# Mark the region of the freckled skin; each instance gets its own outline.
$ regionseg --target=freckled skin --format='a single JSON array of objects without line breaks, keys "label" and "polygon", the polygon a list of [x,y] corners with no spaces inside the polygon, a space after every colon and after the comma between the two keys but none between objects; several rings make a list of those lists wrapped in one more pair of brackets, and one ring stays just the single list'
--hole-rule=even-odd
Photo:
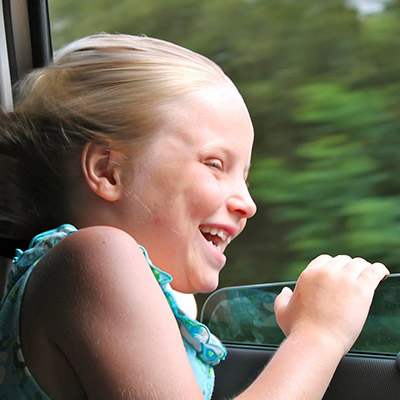
[{"label": "freckled skin", "polygon": [[[225,263],[213,255],[199,230],[202,224],[231,227],[237,235],[244,227],[247,219],[254,215],[256,209],[248,191],[246,180],[249,167],[254,134],[249,115],[241,97],[233,86],[225,84],[204,90],[176,106],[177,111],[151,142],[144,158],[143,168],[136,166],[123,177],[128,187],[126,196],[121,198],[119,202],[122,217],[118,227],[130,233],[136,240],[147,248],[154,263],[174,277],[173,288],[184,293],[208,292],[217,288],[219,272]],[[222,167],[219,171],[212,163],[214,159],[222,161]],[[129,218],[134,213],[135,219]]]}]

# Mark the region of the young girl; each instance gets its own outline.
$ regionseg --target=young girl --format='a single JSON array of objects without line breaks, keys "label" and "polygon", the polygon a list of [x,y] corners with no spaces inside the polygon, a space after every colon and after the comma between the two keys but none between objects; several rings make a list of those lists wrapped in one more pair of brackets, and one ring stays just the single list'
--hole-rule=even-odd
[{"label": "young girl", "polygon": [[[178,306],[170,287],[184,293],[209,292],[217,287],[219,274],[225,263],[224,249],[241,231],[257,209],[246,187],[253,141],[253,128],[244,102],[233,84],[215,64],[203,57],[173,44],[151,38],[101,34],[80,40],[63,49],[52,64],[29,75],[19,88],[19,100],[14,112],[2,115],[0,126],[2,236],[26,239],[36,234],[27,251],[17,251],[9,281],[9,289],[0,312],[0,399],[163,399],[209,400],[213,385],[213,366],[226,356],[225,349],[206,327],[185,314]],[[238,399],[321,399],[338,363],[356,339],[366,318],[375,288],[388,272],[384,266],[345,256],[332,257],[324,255],[312,261],[301,275],[294,293],[285,288],[275,301],[277,319],[287,338],[264,371]]]}]

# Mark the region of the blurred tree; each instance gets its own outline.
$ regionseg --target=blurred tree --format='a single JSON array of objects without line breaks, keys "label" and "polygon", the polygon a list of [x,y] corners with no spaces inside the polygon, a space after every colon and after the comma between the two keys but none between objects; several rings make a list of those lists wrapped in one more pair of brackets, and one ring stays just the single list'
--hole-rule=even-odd
[{"label": "blurred tree", "polygon": [[249,221],[247,229],[228,250],[228,265],[221,275],[222,285],[229,285],[289,279],[295,279],[311,258],[321,253],[348,253],[386,262],[393,271],[400,271],[400,247],[397,242],[400,232],[400,159],[397,154],[400,147],[400,58],[397,51],[400,39],[400,0],[387,1],[387,8],[378,13],[361,14],[345,0],[318,2],[314,0],[139,0],[68,0],[50,0],[55,48],[78,37],[102,31],[146,34],[175,42],[206,55],[221,65],[243,94],[253,119],[256,133],[253,167],[250,177],[251,189],[259,206],[258,216]]},{"label": "blurred tree", "polygon": [[322,252],[337,254],[338,252],[367,257],[372,260],[380,260],[395,266],[400,255],[396,240],[400,231],[399,207],[400,201],[399,191],[394,189],[392,184],[395,152],[391,154],[392,161],[388,158],[391,149],[399,148],[400,143],[385,142],[385,136],[395,138],[399,127],[391,114],[387,99],[380,90],[349,91],[337,85],[327,84],[311,84],[297,90],[297,95],[301,98],[295,120],[305,125],[305,140],[296,147],[296,162],[289,164],[285,156],[261,161],[254,172],[254,178],[258,183],[255,190],[257,197],[269,205],[273,211],[272,218],[282,223],[290,222],[292,227],[285,237],[287,245],[293,251],[291,266],[283,276],[293,276],[309,259]]}]

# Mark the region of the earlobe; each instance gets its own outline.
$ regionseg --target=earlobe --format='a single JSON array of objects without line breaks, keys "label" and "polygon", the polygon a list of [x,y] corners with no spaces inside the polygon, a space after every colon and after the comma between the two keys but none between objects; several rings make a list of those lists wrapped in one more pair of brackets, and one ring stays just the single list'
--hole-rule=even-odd
[{"label": "earlobe", "polygon": [[120,197],[122,191],[120,175],[121,173],[120,162],[123,155],[115,150],[111,150],[102,145],[89,142],[85,144],[82,150],[81,157],[81,163],[82,171],[88,185],[92,191],[102,198],[108,201],[117,201]]}]

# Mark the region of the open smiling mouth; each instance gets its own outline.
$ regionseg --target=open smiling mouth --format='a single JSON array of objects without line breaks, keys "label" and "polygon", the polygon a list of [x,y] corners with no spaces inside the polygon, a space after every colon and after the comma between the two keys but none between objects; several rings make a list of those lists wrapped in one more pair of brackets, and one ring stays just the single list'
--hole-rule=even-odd
[{"label": "open smiling mouth", "polygon": [[210,243],[217,249],[222,252],[223,252],[229,243],[231,242],[232,238],[225,230],[216,228],[213,228],[205,226],[201,226],[199,229],[202,234],[206,240]]}]

